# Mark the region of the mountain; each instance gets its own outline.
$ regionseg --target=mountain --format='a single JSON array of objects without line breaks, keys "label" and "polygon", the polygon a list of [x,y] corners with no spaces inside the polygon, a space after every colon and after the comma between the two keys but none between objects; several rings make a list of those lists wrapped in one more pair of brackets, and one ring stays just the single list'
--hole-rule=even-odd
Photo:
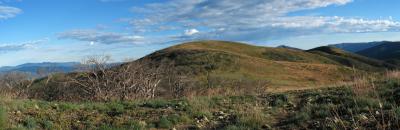
[{"label": "mountain", "polygon": [[38,71],[44,71],[41,73],[45,73],[62,72],[64,73],[73,72],[80,63],[76,62],[64,62],[56,63],[48,62],[44,62],[42,63],[28,63],[16,66],[12,66],[0,67],[0,73],[17,72],[24,72],[29,73],[35,75],[37,75]]},{"label": "mountain", "polygon": [[336,47],[349,52],[354,52],[352,53],[367,49],[373,47],[377,46],[386,42],[384,41],[380,42],[375,42],[359,43],[345,43],[329,45],[330,46]]},{"label": "mountain", "polygon": [[207,79],[206,75],[209,70],[214,78],[223,79],[227,81],[246,80],[250,81],[259,80],[267,80],[271,87],[278,87],[275,89],[287,89],[290,87],[294,88],[306,86],[311,86],[329,84],[338,81],[345,80],[346,77],[341,76],[350,72],[350,68],[340,64],[333,60],[319,55],[303,51],[283,48],[278,48],[255,46],[242,43],[222,41],[199,41],[193,42],[185,43],[157,51],[138,60],[149,61],[159,64],[174,63],[175,65],[172,69],[178,72],[184,73],[193,74],[192,78],[198,79],[203,82]]},{"label": "mountain", "polygon": [[389,62],[395,64],[400,65],[400,42],[385,42],[377,46],[363,50],[356,52],[356,53],[364,56],[381,60]]},{"label": "mountain", "polygon": [[319,47],[306,51],[308,52],[320,55],[330,59],[336,62],[341,65],[354,68],[361,70],[368,71],[379,71],[389,69],[396,69],[397,67],[398,66],[375,59],[370,58],[360,55],[345,51],[335,47],[329,46],[321,46],[323,47]]},{"label": "mountain", "polygon": [[[31,87],[34,98],[49,100],[64,100],[68,101],[85,100],[106,100],[104,99],[93,99],[81,91],[79,86],[74,87],[75,84],[66,85],[65,83],[74,83],[67,81],[73,79],[79,80],[79,85],[91,84],[93,83],[99,85],[110,83],[111,80],[122,81],[128,80],[120,84],[126,85],[137,77],[140,72],[145,72],[143,76],[151,76],[146,80],[142,80],[149,84],[154,77],[157,70],[169,70],[164,74],[156,76],[161,79],[154,94],[160,97],[171,97],[177,90],[181,91],[187,95],[232,94],[254,93],[260,91],[279,92],[284,91],[317,88],[351,80],[354,74],[359,72],[368,74],[395,68],[395,66],[382,61],[369,58],[332,47],[321,47],[305,51],[282,48],[278,48],[255,46],[237,42],[219,41],[199,41],[181,44],[160,50],[135,61],[122,64],[111,68],[104,74],[98,74],[79,72],[64,74],[59,74],[51,77],[38,80]],[[108,88],[104,91],[111,93],[100,97],[115,98],[114,95],[121,95],[120,90],[113,90],[113,88]],[[97,76],[110,76],[110,79],[101,79],[97,82],[91,82],[94,80],[86,77],[91,75],[95,78],[100,78]],[[183,79],[174,79],[177,77],[183,77]],[[142,68],[136,69],[137,65]],[[134,81],[135,84],[141,81]],[[179,88],[175,88],[177,84]]]},{"label": "mountain", "polygon": [[302,49],[297,48],[289,46],[284,45],[280,45],[280,46],[275,47],[277,48],[281,48],[290,49],[297,50],[301,51]]}]

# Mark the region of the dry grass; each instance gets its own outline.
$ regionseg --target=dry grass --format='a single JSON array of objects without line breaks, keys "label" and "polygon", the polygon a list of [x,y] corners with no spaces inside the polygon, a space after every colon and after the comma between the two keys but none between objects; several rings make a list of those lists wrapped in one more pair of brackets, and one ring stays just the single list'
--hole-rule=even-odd
[{"label": "dry grass", "polygon": [[400,71],[388,71],[385,73],[385,77],[388,79],[400,79]]},{"label": "dry grass", "polygon": [[[333,124],[334,127],[338,129],[347,129],[350,127],[353,129],[362,129],[368,127],[368,128],[381,129],[383,130],[388,129],[400,129],[400,118],[397,113],[398,107],[397,105],[388,106],[392,108],[388,109],[384,104],[388,104],[388,102],[380,95],[379,91],[375,82],[383,80],[387,80],[400,79],[400,71],[389,71],[380,77],[377,77],[369,75],[359,75],[354,77],[354,81],[349,87],[354,95],[352,96],[352,100],[354,100],[355,109],[349,109],[351,114],[350,117],[352,121],[351,124],[345,123],[346,122],[340,112],[339,108],[333,108],[330,114],[334,115],[334,120],[331,120],[329,123]],[[365,106],[364,102],[373,102],[377,103],[378,107],[371,106],[369,105]],[[360,114],[360,111],[356,109],[366,109],[368,112]]]},{"label": "dry grass", "polygon": [[[235,75],[244,76],[250,79],[261,79],[270,81],[269,87],[271,91],[279,91],[302,90],[306,89],[319,88],[319,86],[328,86],[343,81],[350,80],[349,74],[351,73],[351,69],[345,67],[334,65],[332,61],[324,57],[315,54],[294,50],[277,48],[273,48],[254,46],[238,43],[219,41],[203,41],[199,42],[192,42],[179,45],[166,49],[166,51],[173,51],[182,49],[187,50],[202,50],[223,52],[232,55],[239,58],[237,59],[239,68],[236,73],[216,72],[217,75]],[[253,86],[248,86],[249,88]]]}]

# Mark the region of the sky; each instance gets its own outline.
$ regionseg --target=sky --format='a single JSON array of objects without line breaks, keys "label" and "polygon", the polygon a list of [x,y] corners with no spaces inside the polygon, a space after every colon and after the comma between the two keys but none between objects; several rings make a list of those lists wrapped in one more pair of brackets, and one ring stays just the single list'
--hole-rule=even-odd
[{"label": "sky", "polygon": [[271,46],[286,45],[304,49],[308,49],[329,44],[339,43],[383,41],[400,41],[400,15],[399,0],[0,0],[0,66],[11,66],[25,63],[48,62],[61,62],[80,61],[86,57],[96,55],[110,55],[115,63],[128,59],[137,59],[160,49],[188,41],[205,40],[222,40],[243,42],[261,46]]}]

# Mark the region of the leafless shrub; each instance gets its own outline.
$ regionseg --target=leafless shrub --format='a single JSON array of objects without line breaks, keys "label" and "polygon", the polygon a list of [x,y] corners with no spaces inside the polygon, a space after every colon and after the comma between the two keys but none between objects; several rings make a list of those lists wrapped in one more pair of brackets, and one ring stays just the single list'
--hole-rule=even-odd
[{"label": "leafless shrub", "polygon": [[121,65],[120,67],[114,68],[109,68],[108,64],[110,60],[110,56],[92,56],[94,57],[89,57],[82,63],[86,66],[81,67],[81,71],[84,73],[79,73],[69,79],[68,83],[69,82],[78,87],[81,91],[85,93],[85,97],[89,97],[93,100],[107,101],[110,100],[124,100],[140,98],[148,99],[156,97],[156,91],[160,83],[163,79],[164,69],[168,68],[162,64],[156,64],[149,60],[143,59],[133,62]]},{"label": "leafless shrub", "polygon": [[171,96],[174,98],[188,97],[190,95],[191,89],[192,91],[195,87],[197,82],[194,80],[188,75],[183,75],[178,72],[177,72],[172,69],[168,69],[168,73],[166,74],[167,86],[169,90]]},{"label": "leafless shrub", "polygon": [[27,88],[28,88],[32,85],[33,81],[33,80],[29,78],[31,77],[28,73],[18,72],[11,72],[9,73],[8,73],[0,75],[0,95],[9,97],[13,98],[18,97],[25,97]]}]

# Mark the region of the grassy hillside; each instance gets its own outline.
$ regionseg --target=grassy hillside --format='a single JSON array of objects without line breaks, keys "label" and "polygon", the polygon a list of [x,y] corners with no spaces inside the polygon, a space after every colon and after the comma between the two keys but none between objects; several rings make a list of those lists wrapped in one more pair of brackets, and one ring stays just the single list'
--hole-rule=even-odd
[{"label": "grassy hillside", "polygon": [[[155,70],[168,70],[161,77],[161,85],[157,89],[156,96],[161,97],[171,97],[172,91],[182,91],[181,96],[220,95],[238,95],[248,93],[279,92],[291,90],[300,90],[333,85],[351,80],[355,72],[370,73],[378,72],[393,67],[380,61],[371,59],[343,51],[337,48],[323,47],[307,51],[296,50],[283,48],[274,48],[255,46],[241,43],[221,41],[200,41],[181,44],[157,51],[136,61],[126,63],[120,66],[109,69],[107,73],[111,73],[117,76],[109,77],[118,81],[130,79],[118,74],[129,72],[127,75],[138,73],[130,65],[141,63],[145,66],[143,72],[151,72]],[[79,87],[73,87],[72,82],[66,80],[77,78],[82,82],[90,82],[90,80],[81,77],[91,74],[80,73],[75,74],[62,75],[56,75],[50,78],[45,78],[37,81],[29,88],[31,91],[31,97],[49,100],[58,100],[68,97],[68,100],[76,100],[87,99],[87,97],[81,97],[77,98],[76,94],[83,93]],[[104,82],[107,91],[114,95],[103,95],[114,99],[118,99],[113,97],[118,95],[120,91],[114,92],[115,89],[107,87],[116,84],[110,84],[109,80],[104,80],[100,78],[100,82]],[[363,70],[361,71],[354,71],[353,69]],[[125,70],[129,68],[134,71]],[[175,90],[177,84],[179,89]],[[120,84],[127,84],[124,81]]]},{"label": "grassy hillside", "polygon": [[290,49],[284,48],[275,48],[255,46],[247,44],[234,42],[220,41],[201,41],[195,42],[186,43],[171,47],[161,51],[187,50],[196,50],[215,51],[224,52],[240,56],[247,57],[259,58],[268,60],[279,61],[299,62],[310,63],[327,63],[331,62],[329,59],[308,53],[304,53],[303,51],[299,50]]},{"label": "grassy hillside", "polygon": [[337,62],[337,63],[345,66],[352,67],[362,70],[367,71],[377,71],[389,69],[395,69],[396,67],[395,65],[387,63],[383,61],[378,60],[366,57],[356,54],[348,52],[345,51],[338,48],[333,47],[329,46],[325,46],[321,47],[318,47],[307,51],[309,52],[323,56]]},{"label": "grassy hillside", "polygon": [[356,53],[364,56],[373,58],[381,60],[387,61],[394,64],[400,65],[400,43],[398,42],[386,42],[375,47],[369,48],[358,52]]},{"label": "grassy hillside", "polygon": [[222,41],[201,41],[199,42],[194,42],[186,43],[161,50],[144,58],[147,58],[158,61],[164,60],[176,63],[176,69],[181,72],[198,74],[196,78],[204,79],[204,73],[207,69],[208,66],[213,76],[225,79],[237,80],[241,79],[256,80],[266,80],[269,82],[268,86],[272,89],[294,89],[306,86],[315,86],[324,85],[347,79],[350,69],[344,66],[339,65],[334,61],[325,57],[302,51],[290,49],[262,47],[239,43]]}]

